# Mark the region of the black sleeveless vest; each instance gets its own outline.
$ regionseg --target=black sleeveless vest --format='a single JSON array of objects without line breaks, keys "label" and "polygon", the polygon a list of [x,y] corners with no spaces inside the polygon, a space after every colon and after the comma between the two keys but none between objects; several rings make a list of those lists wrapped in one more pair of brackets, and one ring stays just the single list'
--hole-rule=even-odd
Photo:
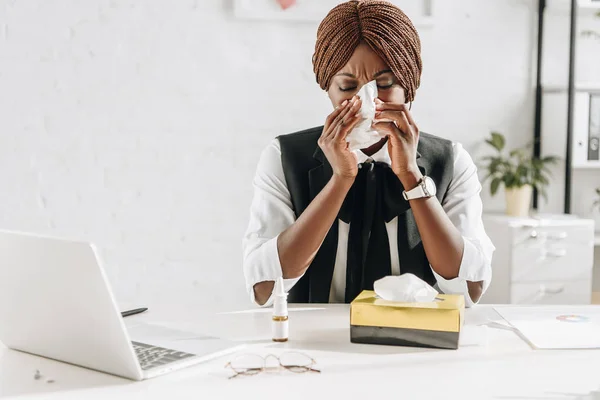
[{"label": "black sleeveless vest", "polygon": [[[287,185],[296,217],[297,219],[332,177],[333,171],[324,154],[317,143],[323,127],[319,127],[278,137],[281,149],[282,165]],[[304,275],[291,290],[288,298],[290,302],[301,303],[328,303],[338,244],[338,220],[332,226],[313,261]],[[447,140],[421,132],[418,145],[417,164],[422,173],[432,178],[437,188],[436,198],[442,203],[452,178],[454,161],[452,142]],[[398,249],[401,273],[412,273],[433,286],[435,282],[435,278],[430,268],[409,202],[405,201],[406,205],[405,211],[398,216]]]}]

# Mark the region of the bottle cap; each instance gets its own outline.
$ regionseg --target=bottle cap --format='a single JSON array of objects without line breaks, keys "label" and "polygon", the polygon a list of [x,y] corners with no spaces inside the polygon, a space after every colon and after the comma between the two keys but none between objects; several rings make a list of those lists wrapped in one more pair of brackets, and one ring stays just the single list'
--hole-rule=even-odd
[{"label": "bottle cap", "polygon": [[285,290],[282,276],[275,282],[274,295],[274,304],[273,315],[280,316],[288,316],[287,301],[287,294]]},{"label": "bottle cap", "polygon": [[282,296],[287,297],[287,293],[285,291],[282,277],[279,277],[276,282],[275,285],[275,289],[274,291],[276,296]]}]

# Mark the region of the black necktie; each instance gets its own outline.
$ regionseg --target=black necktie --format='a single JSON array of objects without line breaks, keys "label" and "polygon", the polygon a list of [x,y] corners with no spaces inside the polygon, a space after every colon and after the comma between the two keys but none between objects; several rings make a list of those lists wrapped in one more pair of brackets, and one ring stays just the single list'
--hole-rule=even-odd
[{"label": "black necktie", "polygon": [[378,162],[365,162],[359,166],[359,171],[354,183],[345,200],[339,216],[342,221],[350,224],[348,243],[345,302],[349,303],[363,290],[372,290],[374,281],[391,274],[391,263],[389,241],[385,224],[410,207],[402,195],[404,189],[400,181],[387,164]]}]

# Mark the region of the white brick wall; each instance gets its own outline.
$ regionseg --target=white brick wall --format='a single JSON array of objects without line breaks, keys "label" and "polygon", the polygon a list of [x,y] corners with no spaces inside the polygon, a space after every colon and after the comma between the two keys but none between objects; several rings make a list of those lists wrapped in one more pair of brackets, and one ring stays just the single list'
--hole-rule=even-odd
[{"label": "white brick wall", "polygon": [[[211,307],[228,308],[247,306],[241,268],[241,241],[252,191],[251,182],[259,151],[276,135],[320,124],[329,111],[328,100],[315,83],[310,60],[317,25],[243,22],[233,19],[229,1],[38,0],[0,1],[0,228],[63,235],[93,240],[100,249],[117,296],[123,303],[158,304],[168,296],[184,302],[203,297]],[[493,1],[457,0],[436,2],[437,26],[422,31],[425,71],[414,113],[422,129],[460,141],[470,149],[494,128],[506,132],[516,144],[531,133],[533,100],[529,76],[532,18],[529,1]]]}]

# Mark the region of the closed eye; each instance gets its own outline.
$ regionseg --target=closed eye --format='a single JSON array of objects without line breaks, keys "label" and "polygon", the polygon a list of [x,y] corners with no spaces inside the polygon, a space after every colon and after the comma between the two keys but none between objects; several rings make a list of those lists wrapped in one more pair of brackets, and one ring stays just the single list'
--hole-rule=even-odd
[{"label": "closed eye", "polygon": [[378,85],[378,89],[382,89],[384,90],[389,89],[393,87],[394,83],[390,83],[389,85]]}]

